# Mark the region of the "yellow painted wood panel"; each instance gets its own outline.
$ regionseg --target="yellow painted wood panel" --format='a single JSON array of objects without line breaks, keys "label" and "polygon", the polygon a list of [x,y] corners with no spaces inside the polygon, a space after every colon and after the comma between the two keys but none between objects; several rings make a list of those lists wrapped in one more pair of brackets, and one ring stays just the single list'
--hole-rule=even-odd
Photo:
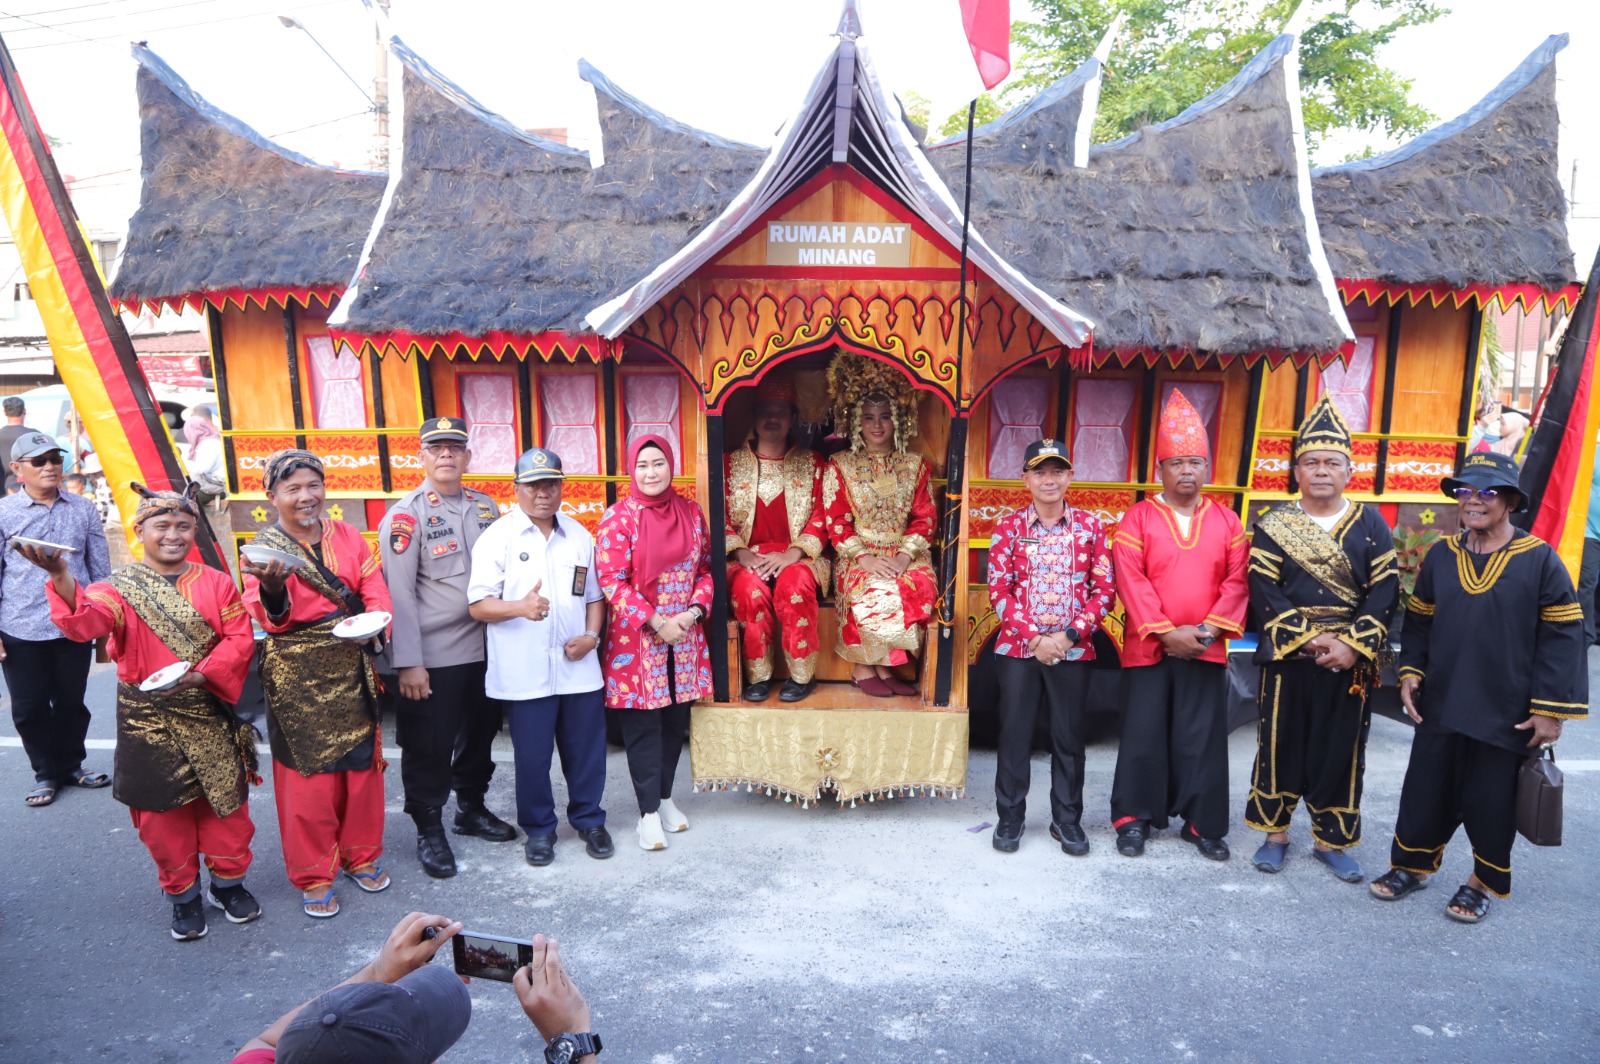
[{"label": "yellow painted wood panel", "polygon": [[223,356],[229,394],[231,425],[236,430],[293,429],[294,423],[282,314],[281,310],[250,307],[243,309],[230,306],[221,313]]},{"label": "yellow painted wood panel", "polygon": [[1260,431],[1296,431],[1295,402],[1298,374],[1292,363],[1285,361],[1274,369],[1268,368],[1263,377],[1262,404],[1258,426]]},{"label": "yellow painted wood panel", "polygon": [[1458,432],[1461,401],[1467,364],[1466,352],[1471,310],[1445,306],[1436,308],[1421,304],[1403,310],[1395,380],[1395,407],[1391,430],[1393,435],[1402,436],[1415,433],[1449,435]]},{"label": "yellow painted wood panel", "polygon": [[419,359],[414,355],[406,360],[392,354],[379,359],[384,398],[384,417],[386,428],[409,428],[421,426],[420,398],[418,385]]}]

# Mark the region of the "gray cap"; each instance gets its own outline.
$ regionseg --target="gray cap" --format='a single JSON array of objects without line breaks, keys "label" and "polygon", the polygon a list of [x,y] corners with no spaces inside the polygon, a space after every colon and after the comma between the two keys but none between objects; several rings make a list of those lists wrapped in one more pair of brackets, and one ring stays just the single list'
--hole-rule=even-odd
[{"label": "gray cap", "polygon": [[12,447],[10,459],[14,461],[21,461],[54,451],[64,450],[55,439],[42,432],[32,431],[17,438]]},{"label": "gray cap", "polygon": [[515,466],[514,483],[525,484],[548,479],[564,479],[561,460],[557,453],[543,448],[535,447],[524,452],[518,459]]},{"label": "gray cap", "polygon": [[427,965],[393,983],[355,983],[334,988],[308,1003],[282,1033],[276,1052],[277,1064],[316,1064],[361,1060],[394,1064],[431,1064],[446,1053],[465,1032],[471,1017],[471,997],[458,976],[441,965]]}]

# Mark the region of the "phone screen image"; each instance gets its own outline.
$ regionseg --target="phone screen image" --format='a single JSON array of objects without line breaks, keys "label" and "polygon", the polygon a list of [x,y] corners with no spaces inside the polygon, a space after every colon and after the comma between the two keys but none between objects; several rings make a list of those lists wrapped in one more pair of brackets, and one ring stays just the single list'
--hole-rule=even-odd
[{"label": "phone screen image", "polygon": [[532,942],[491,935],[463,931],[452,939],[456,972],[463,976],[506,982],[511,982],[517,970],[532,962]]}]

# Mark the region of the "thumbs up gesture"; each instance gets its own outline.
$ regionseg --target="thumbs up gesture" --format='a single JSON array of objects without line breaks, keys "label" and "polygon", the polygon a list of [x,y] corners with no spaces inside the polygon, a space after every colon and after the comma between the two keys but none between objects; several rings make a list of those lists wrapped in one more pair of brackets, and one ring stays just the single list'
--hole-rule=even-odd
[{"label": "thumbs up gesture", "polygon": [[542,580],[538,580],[524,597],[520,601],[520,615],[534,621],[542,621],[548,616],[550,601],[539,593],[542,586]]}]

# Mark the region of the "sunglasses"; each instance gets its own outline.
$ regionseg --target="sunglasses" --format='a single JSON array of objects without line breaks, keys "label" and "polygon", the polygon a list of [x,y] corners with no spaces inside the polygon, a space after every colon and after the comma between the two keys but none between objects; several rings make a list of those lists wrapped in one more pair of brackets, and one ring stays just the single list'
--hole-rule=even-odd
[{"label": "sunglasses", "polygon": [[1451,491],[1457,500],[1464,502],[1471,499],[1475,495],[1481,502],[1490,502],[1496,499],[1505,497],[1508,493],[1509,489],[1490,487],[1475,489],[1465,486],[1458,486]]},{"label": "sunglasses", "polygon": [[35,456],[26,460],[33,468],[42,468],[49,464],[59,466],[64,465],[64,456],[58,451],[47,454]]}]

